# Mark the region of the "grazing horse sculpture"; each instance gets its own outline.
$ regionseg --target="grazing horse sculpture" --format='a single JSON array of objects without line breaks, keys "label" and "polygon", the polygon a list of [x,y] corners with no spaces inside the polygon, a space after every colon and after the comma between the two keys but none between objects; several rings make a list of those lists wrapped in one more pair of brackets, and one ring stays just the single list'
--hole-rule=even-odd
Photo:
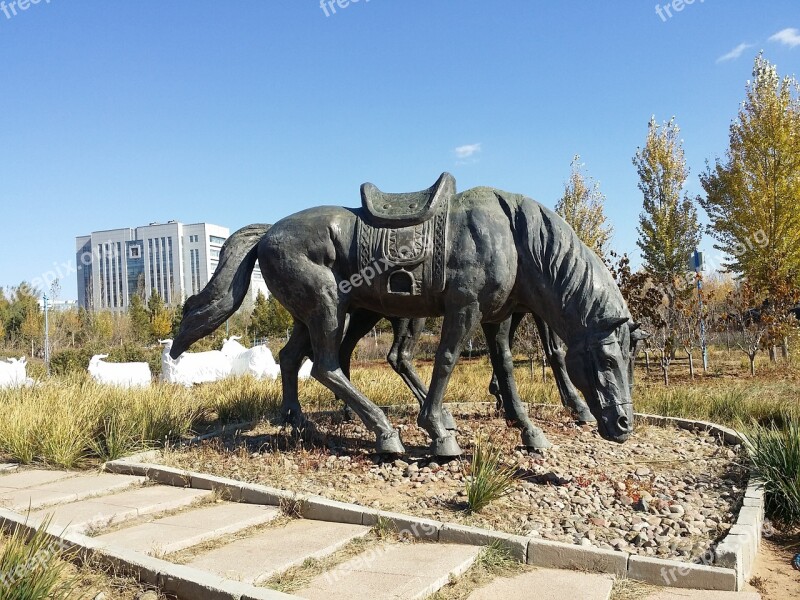
[{"label": "grazing horse sculpture", "polygon": [[341,368],[340,353],[348,314],[359,309],[394,317],[413,318],[444,316],[442,333],[434,364],[432,380],[417,422],[431,437],[434,456],[459,456],[462,450],[445,424],[442,405],[447,384],[464,344],[474,329],[482,323],[508,421],[522,430],[523,445],[537,449],[550,445],[542,431],[531,423],[516,394],[508,337],[512,314],[530,312],[538,315],[567,346],[565,362],[569,379],[582,391],[603,438],[622,443],[632,434],[633,420],[629,370],[632,332],[636,329],[624,300],[607,268],[559,216],[529,198],[483,186],[456,194],[453,176],[444,173],[431,189],[412,194],[385,194],[368,184],[362,185],[362,209],[323,206],[302,211],[271,225],[252,225],[235,232],[226,242],[216,274],[201,293],[187,300],[180,331],[170,352],[176,358],[196,340],[215,330],[238,308],[244,297],[257,259],[268,288],[296,319],[292,335],[280,354],[285,414],[298,427],[305,422],[297,395],[297,371],[309,345],[314,355],[313,376],[348,404],[375,435],[378,453],[404,453],[403,444],[383,412],[354,386]]}]

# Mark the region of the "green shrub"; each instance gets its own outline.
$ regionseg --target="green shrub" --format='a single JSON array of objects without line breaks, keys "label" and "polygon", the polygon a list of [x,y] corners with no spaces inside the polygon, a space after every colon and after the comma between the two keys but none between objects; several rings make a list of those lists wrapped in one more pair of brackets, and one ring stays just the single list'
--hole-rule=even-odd
[{"label": "green shrub", "polygon": [[49,518],[28,540],[23,528],[17,527],[5,544],[0,555],[0,600],[67,600],[74,597],[76,579],[66,577],[64,558],[69,558],[55,540],[45,533],[46,528],[50,522]]},{"label": "green shrub", "polygon": [[99,354],[108,354],[107,362],[147,362],[154,377],[158,377],[161,372],[161,347],[155,347],[147,348],[131,343],[110,348],[97,346],[88,346],[80,348],[67,348],[53,353],[51,360],[51,372],[55,375],[68,375],[86,372],[92,356]]},{"label": "green shrub", "polygon": [[51,372],[55,375],[68,375],[76,373],[85,373],[91,358],[95,353],[89,348],[67,348],[53,353],[51,360]]},{"label": "green shrub", "polygon": [[508,494],[513,490],[517,478],[515,465],[504,465],[503,460],[503,452],[502,448],[495,446],[489,441],[479,437],[475,443],[470,475],[466,483],[467,500],[470,512],[479,512],[490,503]]},{"label": "green shrub", "polygon": [[782,427],[774,424],[765,426],[754,424],[745,431],[745,447],[748,452],[753,474],[763,482],[766,500],[766,513],[771,518],[791,526],[800,524],[800,418],[790,417]]}]

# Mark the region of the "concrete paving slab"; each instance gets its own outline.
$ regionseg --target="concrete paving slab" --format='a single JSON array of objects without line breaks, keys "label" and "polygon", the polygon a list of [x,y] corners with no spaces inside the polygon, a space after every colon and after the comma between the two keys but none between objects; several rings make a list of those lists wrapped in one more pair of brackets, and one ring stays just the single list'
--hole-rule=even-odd
[{"label": "concrete paving slab", "polygon": [[277,507],[232,503],[221,503],[191,510],[106,534],[97,536],[98,540],[152,555],[161,556],[182,550],[219,537],[269,522],[280,515],[280,511]]},{"label": "concrete paving slab", "polygon": [[361,525],[316,521],[301,519],[291,521],[284,526],[271,528],[250,537],[236,541],[198,556],[186,564],[192,567],[209,571],[228,578],[248,583],[260,583],[277,573],[299,564],[309,558],[322,558],[340,549],[353,539],[366,535],[371,529]]},{"label": "concrete paving slab", "polygon": [[95,499],[89,499],[42,509],[31,513],[33,517],[42,518],[53,515],[52,524],[57,527],[64,527],[74,532],[84,533],[96,528],[102,528],[141,516],[185,507],[202,498],[208,496],[211,492],[186,488],[177,488],[165,486],[147,486]]},{"label": "concrete paving slab", "polygon": [[467,600],[495,600],[499,598],[506,600],[606,600],[610,598],[614,577],[610,575],[592,574],[574,571],[546,569],[538,569],[512,578],[498,578],[471,594]]},{"label": "concrete paving slab", "polygon": [[753,592],[727,592],[713,591],[680,589],[682,590],[662,590],[647,596],[644,600],[761,600],[761,594]]},{"label": "concrete paving slab", "polygon": [[445,586],[451,578],[463,574],[473,563],[482,549],[478,546],[435,543],[417,543],[413,544],[387,544],[368,550],[334,569],[317,577],[304,589],[294,593],[309,600],[408,600],[424,598]]},{"label": "concrete paving slab", "polygon": [[7,489],[20,489],[39,486],[59,480],[77,476],[77,472],[39,470],[24,470],[0,475],[0,488],[4,493]]},{"label": "concrete paving slab", "polygon": [[124,476],[101,473],[99,474],[85,474],[60,479],[25,488],[7,491],[0,493],[0,505],[19,511],[26,511],[29,507],[34,510],[48,505],[68,503],[84,499],[107,494],[139,485],[145,482],[145,477]]}]

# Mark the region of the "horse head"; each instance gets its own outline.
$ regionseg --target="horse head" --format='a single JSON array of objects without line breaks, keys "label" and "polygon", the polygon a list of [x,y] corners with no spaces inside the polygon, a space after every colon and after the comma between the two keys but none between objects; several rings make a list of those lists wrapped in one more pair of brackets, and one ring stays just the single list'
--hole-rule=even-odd
[{"label": "horse head", "polygon": [[613,317],[601,320],[595,328],[587,330],[583,336],[569,344],[565,362],[570,379],[583,394],[592,413],[597,420],[599,433],[605,439],[621,443],[627,440],[633,432],[632,386],[633,382],[633,359],[637,343],[648,336],[627,317]]}]

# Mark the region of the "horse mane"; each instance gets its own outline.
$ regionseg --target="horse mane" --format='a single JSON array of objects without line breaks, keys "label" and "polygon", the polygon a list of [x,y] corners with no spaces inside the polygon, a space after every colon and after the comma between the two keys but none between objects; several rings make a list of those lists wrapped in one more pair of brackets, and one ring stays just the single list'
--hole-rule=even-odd
[{"label": "horse mane", "polygon": [[556,213],[530,198],[517,194],[512,201],[508,194],[500,192],[498,196],[507,203],[511,200],[517,207],[517,212],[523,215],[524,225],[532,260],[546,278],[549,285],[561,299],[561,305],[565,313],[580,314],[582,327],[587,327],[606,318],[630,317],[630,313],[609,270],[596,253],[582,242],[573,229]]}]

